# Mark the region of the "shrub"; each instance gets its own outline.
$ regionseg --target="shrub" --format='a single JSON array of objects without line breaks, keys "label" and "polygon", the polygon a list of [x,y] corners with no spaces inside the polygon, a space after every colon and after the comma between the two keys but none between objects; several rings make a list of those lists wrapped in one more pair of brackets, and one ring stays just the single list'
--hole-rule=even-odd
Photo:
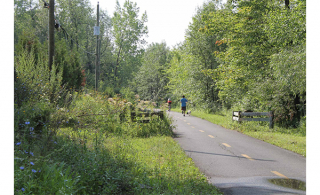
[{"label": "shrub", "polygon": [[69,50],[64,39],[59,41],[56,41],[55,48],[55,62],[57,65],[57,70],[58,72],[63,71],[62,75],[62,82],[61,84],[66,86],[67,89],[71,89],[70,88],[79,90],[81,86],[84,79],[84,72],[82,72],[82,69],[79,54],[74,50]]},{"label": "shrub", "polygon": [[15,56],[15,62],[14,64],[16,73],[15,84],[14,82],[15,91],[14,95],[15,99],[15,103],[19,106],[28,101],[33,102],[39,101],[49,103],[56,103],[62,97],[60,96],[63,91],[63,87],[61,86],[62,76],[62,71],[56,74],[56,66],[53,64],[51,72],[49,69],[47,60],[40,57],[38,59],[38,64],[35,63],[35,58],[32,52],[23,51]]}]

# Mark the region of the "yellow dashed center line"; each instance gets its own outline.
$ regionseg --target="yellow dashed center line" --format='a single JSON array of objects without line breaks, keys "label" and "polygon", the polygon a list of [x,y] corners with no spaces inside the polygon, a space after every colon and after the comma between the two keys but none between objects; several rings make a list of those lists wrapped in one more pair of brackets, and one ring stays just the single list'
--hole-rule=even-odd
[{"label": "yellow dashed center line", "polygon": [[185,119],[184,122],[187,122]]},{"label": "yellow dashed center line", "polygon": [[215,138],[215,137],[211,135],[207,135],[210,136],[208,137]]},{"label": "yellow dashed center line", "polygon": [[289,178],[282,174],[276,171],[270,171],[273,173],[278,176],[288,179],[289,179]]},{"label": "yellow dashed center line", "polygon": [[231,147],[231,146],[225,143],[222,143],[223,145],[227,147]]},{"label": "yellow dashed center line", "polygon": [[199,130],[201,132],[205,132],[203,130]]},{"label": "yellow dashed center line", "polygon": [[194,128],[196,127],[192,126],[190,127]]},{"label": "yellow dashed center line", "polygon": [[188,123],[186,124],[190,125],[192,124]]},{"label": "yellow dashed center line", "polygon": [[245,154],[241,154],[242,156],[248,159],[253,161],[255,159],[253,159],[247,155]]}]

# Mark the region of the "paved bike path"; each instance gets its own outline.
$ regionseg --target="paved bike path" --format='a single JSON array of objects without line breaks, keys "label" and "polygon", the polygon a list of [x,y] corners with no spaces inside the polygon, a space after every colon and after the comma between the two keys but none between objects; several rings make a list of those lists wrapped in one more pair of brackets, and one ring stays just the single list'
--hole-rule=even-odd
[{"label": "paved bike path", "polygon": [[191,157],[200,170],[207,176],[210,182],[219,188],[226,194],[241,194],[245,195],[250,194],[306,194],[305,191],[295,190],[274,185],[268,182],[268,179],[279,178],[286,178],[295,179],[306,182],[306,158],[300,155],[248,136],[235,131],[224,128],[202,119],[195,117],[186,115],[185,118],[181,113],[173,112],[168,113],[174,120],[176,138],[175,139],[185,151],[187,155]]}]

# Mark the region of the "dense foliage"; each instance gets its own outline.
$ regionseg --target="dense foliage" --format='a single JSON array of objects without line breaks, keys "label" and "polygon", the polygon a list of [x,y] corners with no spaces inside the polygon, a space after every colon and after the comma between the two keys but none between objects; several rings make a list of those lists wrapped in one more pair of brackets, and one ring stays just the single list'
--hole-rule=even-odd
[{"label": "dense foliage", "polygon": [[139,70],[136,74],[133,80],[132,84],[136,89],[138,93],[143,99],[159,101],[163,101],[163,99],[168,97],[168,91],[166,88],[168,81],[167,74],[166,76],[166,71],[169,67],[168,63],[169,63],[171,57],[169,48],[167,47],[165,43],[157,44],[159,43],[152,43],[146,50],[143,58],[142,65]]},{"label": "dense foliage", "polygon": [[222,7],[213,1],[204,4],[193,18],[193,22],[189,25],[186,35],[186,40],[172,51],[173,58],[168,71],[169,79],[169,87],[172,93],[178,96],[185,94],[198,107],[213,112],[223,108],[238,110],[274,111],[276,124],[287,127],[291,126],[298,127],[301,119],[306,113],[306,20],[306,1],[291,1],[288,6],[282,1],[240,1],[230,1]]},{"label": "dense foliage", "polygon": [[112,19],[112,23],[113,27],[112,33],[114,37],[115,49],[115,58],[116,62],[112,68],[112,72],[115,74],[110,77],[114,78],[113,82],[115,87],[125,87],[130,79],[131,80],[133,76],[132,73],[136,72],[141,64],[141,60],[144,50],[143,46],[147,43],[142,39],[147,33],[147,27],[144,25],[147,21],[147,16],[145,12],[139,20],[138,16],[139,12],[139,8],[136,3],[133,3],[129,1],[125,1],[123,8],[121,8],[119,2],[117,2],[116,10]]}]

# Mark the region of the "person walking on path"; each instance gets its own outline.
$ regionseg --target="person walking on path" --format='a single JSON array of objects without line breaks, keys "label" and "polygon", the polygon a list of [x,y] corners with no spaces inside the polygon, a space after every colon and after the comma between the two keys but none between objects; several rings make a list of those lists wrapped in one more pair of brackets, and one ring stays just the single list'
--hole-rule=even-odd
[{"label": "person walking on path", "polygon": [[186,108],[186,104],[188,101],[183,94],[181,101],[180,99],[181,104],[181,108],[183,116],[185,116]]},{"label": "person walking on path", "polygon": [[172,110],[171,109],[171,104],[172,102],[170,98],[168,98],[168,103],[167,101],[168,105],[168,111]]}]

